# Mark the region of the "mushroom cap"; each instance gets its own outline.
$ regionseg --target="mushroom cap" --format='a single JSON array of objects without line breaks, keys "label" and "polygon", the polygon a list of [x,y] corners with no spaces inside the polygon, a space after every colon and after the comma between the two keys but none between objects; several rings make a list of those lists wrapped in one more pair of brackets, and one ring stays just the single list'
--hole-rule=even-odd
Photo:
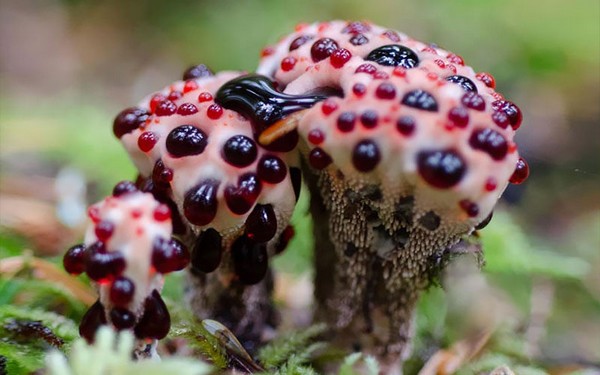
[{"label": "mushroom cap", "polygon": [[[442,218],[443,225],[451,234],[467,233],[489,215],[513,173],[519,157],[513,135],[520,124],[520,110],[493,90],[494,82],[489,74],[478,74],[457,55],[413,39],[401,33],[363,22],[334,21],[299,26],[295,32],[281,39],[261,61],[257,72],[272,75],[286,94],[299,95],[328,88],[341,93],[305,111],[297,125],[303,144],[302,154],[316,170],[341,171],[347,185],[356,191],[371,191],[374,186],[381,190],[382,202],[378,204],[381,218],[388,227],[392,226],[393,207],[404,197],[414,196],[416,218],[433,211]],[[325,40],[338,46],[325,57],[316,53]],[[518,112],[516,117],[504,109],[510,105]],[[291,69],[288,61],[296,61]]]},{"label": "mushroom cap", "polygon": [[[214,101],[213,96],[222,84],[243,74],[238,72],[223,72],[215,75],[175,82],[156,93],[148,96],[137,105],[147,116],[140,126],[121,136],[121,141],[143,177],[151,179],[154,185],[163,185],[186,221],[196,234],[211,228],[219,232],[226,242],[231,242],[245,229],[247,220],[257,206],[271,205],[277,219],[277,234],[283,231],[291,216],[295,202],[289,165],[295,163],[296,155],[264,150],[255,140],[250,122],[240,114],[222,107]],[[264,177],[263,169],[274,168],[274,162],[279,170],[279,175],[272,178]]]}]

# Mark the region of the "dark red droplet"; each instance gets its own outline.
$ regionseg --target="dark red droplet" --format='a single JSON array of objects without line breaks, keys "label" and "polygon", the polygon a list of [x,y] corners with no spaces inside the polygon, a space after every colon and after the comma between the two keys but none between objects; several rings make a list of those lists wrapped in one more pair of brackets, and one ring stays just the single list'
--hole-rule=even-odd
[{"label": "dark red droplet", "polygon": [[209,228],[201,233],[196,240],[192,252],[191,265],[193,270],[208,273],[212,272],[217,269],[221,261],[223,251],[222,240],[222,236],[214,228]]},{"label": "dark red droplet", "polygon": [[353,130],[355,125],[356,117],[356,115],[352,112],[342,112],[339,116],[337,120],[337,127],[340,131],[345,132],[349,132]]},{"label": "dark red droplet", "polygon": [[495,110],[491,117],[495,124],[504,129],[506,129],[510,123],[510,120],[507,114],[500,110]]},{"label": "dark red droplet", "polygon": [[374,128],[377,126],[378,122],[378,115],[376,111],[372,110],[366,110],[361,114],[360,119],[361,122],[364,127],[369,129]]},{"label": "dark red droplet", "polygon": [[401,40],[401,39],[398,33],[392,30],[387,30],[381,35],[383,35],[389,39],[394,42],[400,42]]},{"label": "dark red droplet", "polygon": [[279,237],[276,245],[275,246],[275,254],[279,254],[284,251],[287,247],[292,238],[295,236],[295,231],[293,226],[287,226],[283,231]]},{"label": "dark red droplet", "polygon": [[84,315],[80,323],[79,328],[79,332],[80,336],[84,338],[88,343],[93,343],[95,334],[98,328],[102,325],[108,324],[103,306],[98,299],[87,311]]},{"label": "dark red droplet", "polygon": [[123,307],[127,305],[132,301],[135,291],[135,285],[132,280],[124,276],[120,276],[114,280],[110,287],[109,293],[109,297],[112,304],[116,306]]},{"label": "dark red droplet", "polygon": [[201,92],[198,97],[198,101],[201,103],[211,101],[213,100],[213,96],[208,92]]},{"label": "dark red droplet", "polygon": [[359,142],[355,147],[353,151],[352,160],[353,165],[358,171],[366,173],[371,171],[375,169],[381,158],[380,152],[378,147],[376,143],[372,140],[367,139]]},{"label": "dark red droplet", "polygon": [[222,153],[223,157],[229,164],[242,168],[252,164],[256,159],[258,151],[256,144],[251,138],[243,135],[235,135],[226,141],[223,147]]},{"label": "dark red droplet", "polygon": [[476,74],[476,78],[480,81],[484,83],[487,87],[494,89],[496,87],[496,83],[494,78],[491,74],[483,72]]},{"label": "dark red droplet", "polygon": [[515,169],[509,180],[511,184],[520,184],[522,183],[528,178],[529,174],[529,167],[527,163],[523,158],[519,158],[516,165]]},{"label": "dark red droplet", "polygon": [[199,154],[203,152],[207,144],[208,136],[200,129],[192,125],[181,125],[172,130],[167,137],[166,142],[166,150],[175,158],[177,158]]},{"label": "dark red droplet", "polygon": [[171,219],[171,210],[167,204],[160,204],[154,209],[153,213],[153,217],[155,220],[160,222],[165,221]]},{"label": "dark red droplet", "polygon": [[485,190],[489,192],[494,191],[497,187],[497,182],[495,178],[493,177],[489,177],[486,181],[484,187]]},{"label": "dark red droplet", "polygon": [[388,82],[382,82],[377,88],[375,92],[375,96],[380,99],[389,100],[393,100],[396,96],[396,89],[394,85],[392,83]]},{"label": "dark red droplet", "polygon": [[469,144],[475,149],[483,151],[487,153],[495,160],[502,160],[506,155],[508,151],[508,145],[505,138],[498,132],[492,129],[486,128],[478,129],[473,132],[469,140]]},{"label": "dark red droplet", "polygon": [[358,21],[352,21],[354,22],[350,22],[340,31],[343,33],[357,34],[369,32],[371,30],[371,26],[367,23]]},{"label": "dark red droplet", "polygon": [[283,181],[287,174],[287,168],[284,162],[279,157],[272,155],[267,154],[262,157],[259,161],[257,167],[257,174],[260,180],[268,183],[275,184]]},{"label": "dark red droplet", "polygon": [[434,112],[438,110],[438,105],[436,99],[429,93],[423,90],[417,89],[409,92],[405,94],[402,100],[402,104],[414,108],[426,111],[430,111]]},{"label": "dark red droplet", "polygon": [[183,93],[181,91],[175,90],[173,91],[171,91],[167,97],[167,99],[174,102],[175,101],[179,99],[183,96]]},{"label": "dark red droplet", "polygon": [[144,302],[144,313],[140,318],[134,329],[134,333],[137,338],[143,339],[147,338],[160,340],[168,334],[170,327],[170,315],[167,308],[158,291],[154,290],[146,299]]},{"label": "dark red droplet", "polygon": [[458,127],[463,128],[467,126],[469,121],[469,114],[468,109],[462,106],[458,106],[460,107],[455,107],[451,108],[447,115],[449,120],[454,126]]},{"label": "dark red droplet", "polygon": [[322,170],[332,163],[332,159],[322,148],[316,147],[310,151],[309,156],[309,164],[314,168],[318,170]]},{"label": "dark red droplet", "polygon": [[361,34],[359,34],[352,36],[350,39],[350,43],[355,46],[358,46],[366,44],[370,41],[369,40],[365,35]]},{"label": "dark red droplet", "polygon": [[150,115],[150,113],[144,109],[135,107],[131,107],[133,108],[128,108],[120,112],[114,120],[113,125],[113,132],[116,137],[120,138],[124,135],[133,131],[139,127],[140,125],[144,124]]},{"label": "dark red droplet", "polygon": [[102,244],[97,242],[89,246],[86,250],[88,254],[86,261],[86,272],[89,278],[97,282],[102,283],[121,275],[126,266],[125,258],[121,252],[117,251],[107,252]]},{"label": "dark red droplet", "polygon": [[466,92],[461,99],[462,104],[467,107],[476,110],[481,111],[485,110],[486,105],[483,97],[475,92]]},{"label": "dark red droplet", "polygon": [[366,87],[363,83],[355,83],[352,88],[352,92],[358,97],[362,97],[366,92],[367,88]]},{"label": "dark red droplet", "polygon": [[449,53],[446,58],[451,62],[454,64],[461,65],[461,66],[464,65],[464,61],[461,56],[451,53]]},{"label": "dark red droplet", "polygon": [[396,124],[397,131],[406,136],[410,135],[415,131],[416,125],[415,119],[411,116],[409,116],[405,115],[398,118]]},{"label": "dark red droplet", "polygon": [[189,262],[190,258],[190,255],[186,246],[176,239],[168,239],[161,237],[156,237],[153,242],[152,255],[152,265],[157,271],[163,274],[181,270],[185,268]]},{"label": "dark red droplet", "polygon": [[260,243],[265,243],[272,239],[277,231],[277,219],[272,205],[268,204],[267,205],[257,204],[252,211],[246,220],[245,225],[245,233],[248,238]]},{"label": "dark red droplet", "polygon": [[508,117],[511,125],[514,130],[518,129],[522,122],[522,113],[519,108],[513,103],[509,101],[503,100],[498,100],[494,102],[493,101],[492,106],[495,110],[499,110],[505,113]]},{"label": "dark red droplet", "polygon": [[138,191],[138,189],[133,182],[129,181],[122,181],[118,183],[117,183],[113,189],[112,194],[114,197],[118,197],[123,195],[126,194],[133,193]]},{"label": "dark red droplet", "polygon": [[177,114],[183,116],[187,116],[195,114],[198,112],[198,108],[193,104],[191,103],[182,103],[177,110]]},{"label": "dark red droplet", "polygon": [[63,265],[65,270],[69,273],[73,275],[78,275],[85,271],[86,250],[84,244],[78,244],[68,249],[63,258]]},{"label": "dark red droplet", "polygon": [[308,134],[307,138],[309,142],[315,145],[319,145],[320,144],[324,141],[325,137],[324,133],[319,129],[312,129]]},{"label": "dark red droplet", "polygon": [[333,39],[327,38],[323,38],[318,40],[312,45],[311,50],[311,55],[313,62],[318,62],[327,58],[336,50],[340,47],[338,45]]},{"label": "dark red droplet", "polygon": [[326,99],[326,100],[322,102],[322,110],[323,114],[327,116],[328,115],[335,111],[338,107],[337,103],[333,100],[329,99]]},{"label": "dark red droplet", "polygon": [[94,232],[99,241],[105,242],[109,240],[112,235],[114,231],[114,224],[106,220],[101,221],[95,225]]},{"label": "dark red droplet", "polygon": [[256,174],[251,173],[247,173],[239,177],[237,186],[230,185],[225,187],[224,196],[228,207],[234,214],[242,215],[249,211],[256,201],[262,189],[262,185]]},{"label": "dark red droplet", "polygon": [[417,165],[419,174],[426,182],[435,187],[440,188],[449,188],[459,183],[466,171],[466,165],[462,157],[455,151],[451,149],[447,150],[422,151],[417,156]]},{"label": "dark red droplet", "polygon": [[352,57],[352,53],[346,49],[342,48],[339,48],[331,53],[330,60],[330,64],[335,68],[340,68],[344,66],[351,58]]},{"label": "dark red droplet", "polygon": [[374,65],[366,63],[364,64],[359,65],[355,71],[355,73],[364,73],[372,75],[377,71],[377,69]]},{"label": "dark red droplet", "polygon": [[459,203],[460,208],[470,217],[476,217],[479,213],[479,206],[475,203],[467,199],[462,199]]},{"label": "dark red droplet", "polygon": [[162,102],[158,103],[156,107],[154,112],[156,116],[170,116],[176,113],[177,109],[177,105],[171,101],[169,100],[163,100]]},{"label": "dark red droplet", "polygon": [[135,324],[136,319],[134,314],[130,311],[124,308],[117,307],[112,309],[109,314],[112,325],[118,330],[123,330],[132,328]]},{"label": "dark red droplet", "polygon": [[240,282],[246,285],[252,285],[261,281],[266,275],[268,268],[268,257],[265,245],[256,242],[250,239],[246,236],[241,236],[231,245],[231,251],[236,275],[239,277]]},{"label": "dark red droplet", "polygon": [[290,52],[297,49],[308,42],[309,41],[313,39],[314,37],[310,35],[301,35],[293,40],[290,44],[289,49]]},{"label": "dark red droplet", "polygon": [[210,68],[203,64],[199,64],[199,65],[192,66],[187,69],[184,73],[183,76],[183,80],[197,79],[200,78],[209,77],[214,75]]},{"label": "dark red droplet", "polygon": [[209,179],[202,182],[187,192],[185,196],[183,205],[184,211],[184,215],[192,224],[200,226],[206,225],[212,221],[216,215],[218,204],[217,197],[217,193],[219,185],[218,181]]},{"label": "dark red droplet", "polygon": [[161,190],[165,190],[170,188],[170,184],[173,178],[173,169],[166,167],[160,158],[155,164],[152,174],[152,181],[155,187]]}]

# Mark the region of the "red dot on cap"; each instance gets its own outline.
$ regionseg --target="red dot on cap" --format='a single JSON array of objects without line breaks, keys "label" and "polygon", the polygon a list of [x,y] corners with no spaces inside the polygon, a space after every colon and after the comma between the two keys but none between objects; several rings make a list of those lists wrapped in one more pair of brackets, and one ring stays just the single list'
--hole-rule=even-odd
[{"label": "red dot on cap", "polygon": [[313,144],[315,145],[319,145],[320,144],[324,141],[325,137],[324,133],[319,129],[312,129],[308,134],[308,141]]}]

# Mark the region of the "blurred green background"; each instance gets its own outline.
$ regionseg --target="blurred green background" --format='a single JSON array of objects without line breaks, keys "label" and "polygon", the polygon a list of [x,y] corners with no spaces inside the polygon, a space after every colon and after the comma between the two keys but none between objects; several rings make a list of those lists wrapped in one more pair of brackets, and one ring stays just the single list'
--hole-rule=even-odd
[{"label": "blurred green background", "polygon": [[[600,363],[600,217],[600,0],[454,0],[352,0],[325,1],[241,0],[184,1],[0,0],[0,198],[0,257],[17,254],[25,245],[40,255],[55,255],[65,243],[82,234],[80,229],[70,230],[66,240],[55,233],[32,234],[20,227],[23,206],[14,207],[14,197],[54,204],[57,198],[50,181],[65,167],[75,167],[88,180],[87,201],[99,200],[119,180],[133,178],[134,170],[111,131],[112,118],[118,111],[137,102],[141,97],[179,78],[186,67],[203,62],[215,70],[254,70],[260,49],[288,32],[298,23],[334,19],[369,20],[458,53],[476,70],[494,74],[499,91],[522,108],[525,120],[517,136],[521,154],[527,159],[533,172],[525,185],[509,187],[496,219],[482,234],[488,261],[485,296],[500,294],[511,309],[510,318],[520,323],[510,329],[525,332],[540,289],[551,292],[537,354],[539,360]],[[417,348],[426,352],[436,345],[446,345],[461,335],[460,320],[452,316],[452,304],[435,290],[424,300],[419,325],[423,331]],[[292,250],[277,262],[284,271],[299,274],[308,269],[311,244],[306,228],[311,226],[300,210],[295,219],[301,229]]]}]

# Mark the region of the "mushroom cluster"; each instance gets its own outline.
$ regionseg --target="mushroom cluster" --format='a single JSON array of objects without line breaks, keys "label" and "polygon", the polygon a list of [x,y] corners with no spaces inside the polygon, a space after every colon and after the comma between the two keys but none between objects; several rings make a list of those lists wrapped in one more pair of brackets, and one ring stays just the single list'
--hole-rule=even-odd
[{"label": "mushroom cluster", "polygon": [[[509,182],[522,183],[528,175],[527,164],[519,155],[513,138],[523,119],[519,108],[495,91],[495,79],[488,73],[476,73],[460,56],[393,31],[365,22],[336,21],[296,26],[296,31],[263,50],[257,74],[226,72],[214,74],[202,64],[189,68],[182,79],[145,98],[138,106],[125,109],[114,119],[113,132],[121,141],[140,173],[136,185],[122,183],[113,196],[91,210],[95,228],[86,236],[86,245],[70,249],[64,260],[68,271],[85,271],[100,284],[101,300],[89,311],[98,311],[93,323],[82,323],[82,334],[90,338],[94,327],[106,321],[107,311],[132,311],[132,323],[115,324],[115,318],[108,318],[116,328],[131,328],[143,321],[144,301],[160,299],[154,279],[163,271],[151,262],[156,246],[168,253],[186,252],[175,239],[136,251],[145,272],[131,273],[120,258],[121,245],[113,244],[103,228],[106,220],[110,229],[153,226],[152,221],[141,225],[116,219],[131,217],[133,201],[155,199],[148,207],[170,212],[174,234],[192,250],[187,299],[198,317],[219,319],[244,340],[257,341],[276,320],[270,301],[269,257],[283,250],[293,234],[290,218],[299,194],[302,174],[306,179],[312,198],[311,211],[314,220],[317,318],[329,321],[339,343],[367,348],[396,360],[408,349],[411,317],[419,293],[428,286],[445,251],[464,236],[489,223],[494,205]],[[144,286],[134,299],[115,304],[106,293],[123,275]],[[88,265],[97,258],[109,263],[102,272]],[[183,259],[171,271],[183,267]],[[138,237],[126,237],[135,244]]]},{"label": "mushroom cluster", "polygon": [[163,275],[175,271],[183,270],[189,262],[190,256],[186,246],[171,236],[172,232],[171,213],[169,207],[156,201],[151,194],[140,192],[132,182],[125,181],[116,185],[113,191],[113,195],[90,207],[88,213],[91,223],[86,232],[84,243],[71,247],[64,256],[63,263],[67,272],[76,275],[84,273],[97,285],[99,300],[89,308],[80,325],[80,335],[89,341],[93,341],[95,332],[100,325],[109,324],[118,330],[132,330],[139,341],[136,354],[140,356],[156,356],[154,345],[156,341],[165,337],[170,330],[170,316],[166,306],[160,295],[163,284]]}]

